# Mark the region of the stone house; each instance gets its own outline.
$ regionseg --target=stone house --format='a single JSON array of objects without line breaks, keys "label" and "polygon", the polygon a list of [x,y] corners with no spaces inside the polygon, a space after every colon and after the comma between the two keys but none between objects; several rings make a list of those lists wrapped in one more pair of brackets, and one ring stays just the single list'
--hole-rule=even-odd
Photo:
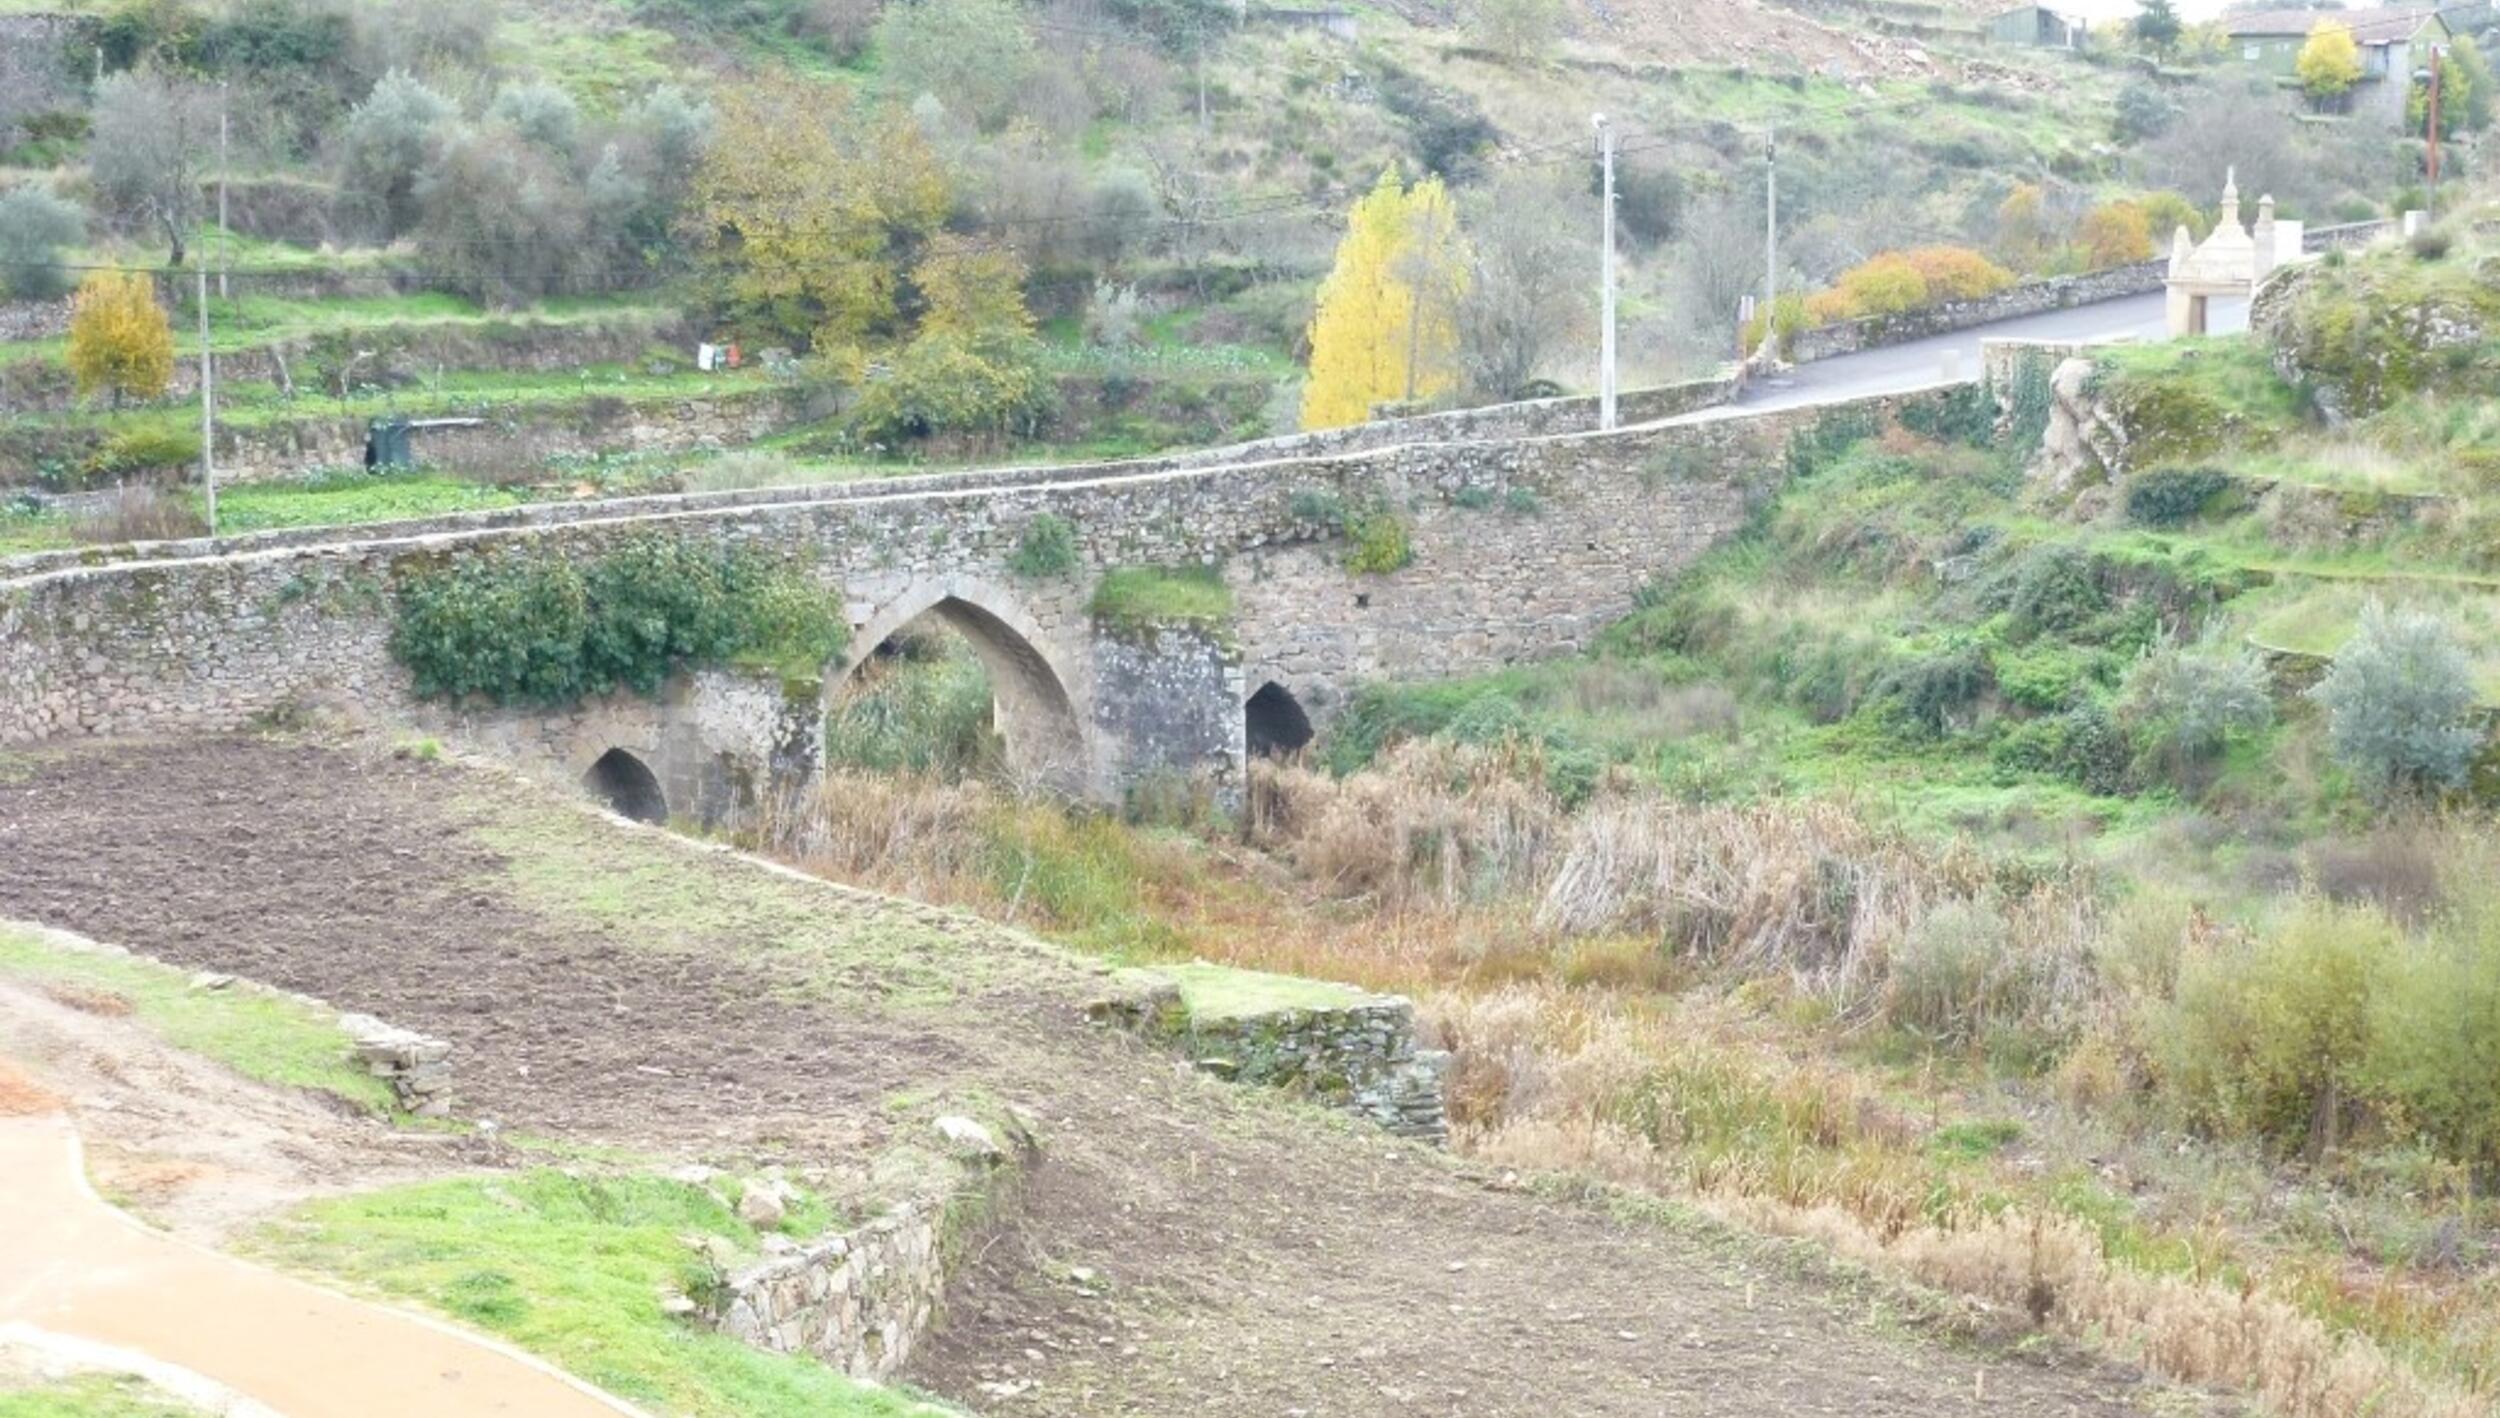
[{"label": "stone house", "polygon": [[2403,127],[2413,72],[2428,65],[2431,47],[2447,43],[2453,35],[2439,5],[2417,3],[2328,11],[2306,8],[2268,9],[2227,16],[2224,21],[2234,56],[2289,83],[2295,82],[2297,57],[2316,26],[2324,20],[2350,28],[2362,58],[2362,77],[2349,96],[2349,112],[2397,128]]}]

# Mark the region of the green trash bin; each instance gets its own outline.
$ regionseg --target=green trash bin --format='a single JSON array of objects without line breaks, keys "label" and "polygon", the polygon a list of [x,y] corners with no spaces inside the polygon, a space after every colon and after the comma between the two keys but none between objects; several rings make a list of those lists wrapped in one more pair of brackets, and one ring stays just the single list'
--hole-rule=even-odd
[{"label": "green trash bin", "polygon": [[413,467],[412,442],[409,422],[406,418],[376,419],[369,424],[365,463],[367,469],[377,471]]}]

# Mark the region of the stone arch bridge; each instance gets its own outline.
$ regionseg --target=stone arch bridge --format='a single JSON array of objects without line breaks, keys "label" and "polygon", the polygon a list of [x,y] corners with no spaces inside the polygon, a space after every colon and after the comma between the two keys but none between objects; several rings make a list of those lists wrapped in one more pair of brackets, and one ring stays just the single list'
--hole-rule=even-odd
[{"label": "stone arch bridge", "polygon": [[[1236,783],[1250,752],[1305,742],[1364,681],[1439,678],[1572,652],[1631,609],[1639,589],[1737,530],[1779,473],[1788,434],[1828,411],[1811,408],[1750,417],[1692,416],[1609,434],[1477,437],[1344,448],[1321,438],[1138,463],[921,477],[811,488],[564,504],[324,534],[285,533],[33,557],[0,564],[0,746],[70,737],[235,729],[308,699],[467,738],[587,782],[631,815],[721,818],[753,803],[762,784],[802,780],[816,771],[825,703],[860,660],[902,627],[933,617],[960,631],[989,665],[1012,770],[1037,784],[1104,801],[1163,776]],[[855,627],[848,657],[805,688],[714,669],[683,674],[652,700],[617,697],[550,712],[419,702],[388,649],[396,585],[415,568],[482,554],[586,558],[621,539],[652,535],[758,550],[806,571]],[[1214,567],[1230,591],[1232,613],[1219,623],[1114,624],[1094,614],[1094,593],[1107,572],[1141,567]],[[1390,518],[1411,540],[1409,564],[1379,575],[1350,569],[1348,520]],[[1074,564],[1044,574],[1019,573],[1019,548],[1045,516],[1073,530]]]}]

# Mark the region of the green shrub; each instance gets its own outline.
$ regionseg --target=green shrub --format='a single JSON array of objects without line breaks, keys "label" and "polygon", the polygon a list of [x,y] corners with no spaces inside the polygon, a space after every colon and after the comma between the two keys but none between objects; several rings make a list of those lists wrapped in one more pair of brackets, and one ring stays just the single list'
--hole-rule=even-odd
[{"label": "green shrub", "polygon": [[1053,513],[1041,513],[1027,523],[1008,562],[1009,568],[1015,575],[1029,579],[1043,579],[1065,575],[1076,569],[1078,558],[1075,529],[1065,518]]},{"label": "green shrub", "polygon": [[73,273],[56,263],[63,248],[74,247],[86,238],[87,220],[83,209],[31,183],[0,194],[0,297],[22,300],[48,300],[68,293],[76,284]]},{"label": "green shrub", "polygon": [[1826,412],[1813,425],[1792,435],[1786,454],[1787,473],[1792,480],[1805,481],[1836,462],[1859,443],[1873,437],[1880,429],[1878,418],[1861,410]]},{"label": "green shrub", "polygon": [[2198,517],[2217,496],[2233,484],[2229,476],[2216,468],[2161,468],[2132,479],[2126,490],[2126,510],[2130,519],[2141,524],[2159,527],[2177,526]]},{"label": "green shrub", "polygon": [[1526,714],[1514,700],[1500,692],[1488,691],[1469,701],[1450,721],[1442,733],[1456,742],[1473,745],[1493,745],[1527,734],[1529,724]]},{"label": "green shrub", "polygon": [[1987,656],[1975,646],[1963,643],[1902,661],[1885,672],[1874,684],[1867,697],[1890,718],[1924,737],[1942,737],[1953,729],[1964,711],[1977,702],[1992,687],[1993,675]]},{"label": "green shrub", "polygon": [[2500,908],[2487,887],[2475,886],[2476,895],[2432,938],[2396,960],[2370,1002],[2368,1083],[2395,1134],[2427,1140],[2452,1158],[2486,1169],[2500,1165]]},{"label": "green shrub", "polygon": [[1332,491],[1307,489],[1293,493],[1289,503],[1289,514],[1294,520],[1340,531],[1346,524],[1349,515],[1342,499]]},{"label": "green shrub", "polygon": [[2218,758],[2234,738],[2264,731],[2275,718],[2270,676],[2261,660],[2251,651],[2216,648],[2190,652],[2165,639],[2147,651],[2126,674],[2120,702],[2120,717],[2141,750],[2140,768],[2186,788],[2195,773]]},{"label": "green shrub", "polygon": [[2033,549],[2016,564],[2007,606],[2020,639],[2044,632],[2068,632],[2078,629],[2108,608],[2108,598],[2091,555],[2078,547],[2053,545]]},{"label": "green shrub", "polygon": [[1504,503],[1507,510],[1516,515],[1531,516],[1540,515],[1544,508],[1539,496],[1531,489],[1526,487],[1513,487],[1505,494]]},{"label": "green shrub", "polygon": [[1981,448],[1994,446],[2001,410],[1995,398],[1983,382],[1955,387],[1925,398],[1908,401],[1901,406],[1897,417],[1904,428],[1939,443],[1959,443]]},{"label": "green shrub", "polygon": [[200,435],[194,430],[140,427],[116,433],[91,455],[84,466],[85,475],[92,481],[108,481],[146,474],[185,469],[199,462],[202,448]]},{"label": "green shrub", "polygon": [[681,668],[739,660],[785,668],[820,666],[842,654],[849,630],[830,598],[801,575],[748,552],[724,552],[653,536],[631,540],[587,562],[501,550],[408,573],[400,583],[390,651],[412,673],[419,696],[457,698],[475,695],[503,703],[561,704],[623,688],[649,695]]},{"label": "green shrub", "polygon": [[824,735],[826,762],[880,772],[928,775],[951,781],[984,774],[1001,762],[1004,749],[993,725],[994,690],[984,665],[965,640],[955,636],[898,638],[895,653],[873,656],[857,673],[826,718]]},{"label": "green shrub", "polygon": [[2463,779],[2481,739],[2472,717],[2477,695],[2468,660],[2443,622],[2424,611],[2392,612],[2375,601],[2364,610],[2358,633],[2339,651],[2327,676],[2309,693],[2327,712],[2330,751],[2366,791],[2382,796],[2457,785]]},{"label": "green shrub", "polygon": [[2032,720],[2014,727],[1991,748],[1991,759],[2001,770],[2057,776],[2095,794],[2114,795],[2125,790],[2131,755],[2124,733],[2102,705],[2088,700],[2054,716]]},{"label": "green shrub", "polygon": [[1352,544],[1344,561],[1347,569],[1359,575],[1384,575],[1403,569],[1414,560],[1409,527],[1392,511],[1378,509],[1355,515],[1346,522],[1346,533]]},{"label": "green shrub", "polygon": [[2397,928],[2375,909],[2339,906],[2312,896],[2267,930],[2220,937],[2182,959],[2174,999],[2154,1010],[2146,1029],[2148,1051],[2161,1086],[2189,1122],[2213,1132],[2254,1138],[2280,1145],[2325,1140],[2361,1100],[2372,1039],[2371,983],[2382,959],[2401,947]]},{"label": "green shrub", "polygon": [[1463,509],[1476,511],[1489,510],[1496,504],[1495,494],[1489,489],[1473,485],[1460,488],[1452,497],[1453,504]]},{"label": "green shrub", "polygon": [[2009,703],[2039,713],[2056,713],[2072,706],[2097,679],[2098,661],[2104,658],[2102,652],[2082,651],[2057,642],[2043,641],[2018,649],[2001,649],[1992,656],[1993,675],[2000,691]]}]

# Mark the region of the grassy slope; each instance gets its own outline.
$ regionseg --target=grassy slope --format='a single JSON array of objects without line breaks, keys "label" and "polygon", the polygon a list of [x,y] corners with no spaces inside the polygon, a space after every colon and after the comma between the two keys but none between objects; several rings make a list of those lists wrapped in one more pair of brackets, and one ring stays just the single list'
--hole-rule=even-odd
[{"label": "grassy slope", "polygon": [[196,989],[184,973],[145,958],[70,947],[46,933],[0,924],[0,976],[75,997],[112,1002],[176,1045],[266,1083],[327,1093],[378,1114],[392,1112],[396,1103],[387,1085],[354,1065],[346,1039],[330,1014],[273,991],[246,982],[215,990]]},{"label": "grassy slope", "polygon": [[652,1177],[598,1177],[543,1170],[485,1180],[448,1181],[314,1203],[263,1230],[248,1247],[263,1257],[441,1311],[549,1359],[603,1389],[663,1412],[742,1418],[901,1418],[947,1411],[901,1393],[858,1384],[807,1358],[765,1353],[723,1336],[695,1330],[661,1310],[663,1292],[697,1292],[707,1280],[686,1238],[716,1237],[751,1255],[758,1237],[719,1197],[701,1187]]}]

